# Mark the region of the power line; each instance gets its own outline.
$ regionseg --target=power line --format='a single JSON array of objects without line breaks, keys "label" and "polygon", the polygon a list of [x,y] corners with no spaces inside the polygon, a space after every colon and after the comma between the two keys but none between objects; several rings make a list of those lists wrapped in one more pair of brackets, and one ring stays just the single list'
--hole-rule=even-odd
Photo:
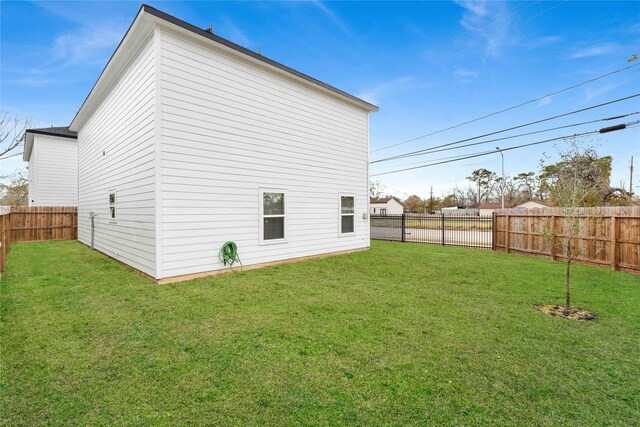
[{"label": "power line", "polygon": [[[563,117],[587,111],[620,102],[640,96],[640,92],[636,94],[599,104],[565,113],[545,118],[519,125],[499,130],[468,138],[437,146],[437,148],[454,145],[461,143],[486,137],[537,124]],[[411,152],[376,160],[370,163],[376,163],[390,160],[398,158],[400,156],[422,152],[429,149],[423,149]]]},{"label": "power line", "polygon": [[[492,150],[459,156],[458,158],[437,162],[406,168],[383,172],[371,175],[371,177],[384,175],[422,168],[469,159],[488,155],[495,154],[496,150]],[[596,130],[587,132],[559,137],[549,139],[500,149],[503,151],[509,151],[522,148],[546,143],[563,139],[572,138],[596,134],[600,134],[600,130]],[[624,130],[637,126],[640,122],[640,121],[636,121],[625,124]]]},{"label": "power line", "polygon": [[440,152],[463,148],[511,139],[526,136],[548,132],[573,127],[605,121],[615,120],[639,114],[640,112],[634,112],[621,115],[571,124],[551,128],[498,138],[467,144],[450,147],[451,144],[444,144],[421,150],[374,161],[371,162],[372,164],[384,161],[401,159]]},{"label": "power line", "polygon": [[372,153],[408,143],[431,136],[488,118],[541,100],[548,97],[552,96],[571,90],[607,77],[627,70],[631,68],[640,66],[640,64],[634,64],[596,77],[568,87],[547,94],[495,112],[491,113],[451,126],[426,134],[410,139],[393,144],[370,151]]},{"label": "power line", "polygon": [[537,14],[527,18],[523,20],[521,19],[517,20],[513,23],[514,25],[518,23],[523,23],[538,17],[568,2],[570,0],[565,0],[561,2],[549,8],[548,8]]}]

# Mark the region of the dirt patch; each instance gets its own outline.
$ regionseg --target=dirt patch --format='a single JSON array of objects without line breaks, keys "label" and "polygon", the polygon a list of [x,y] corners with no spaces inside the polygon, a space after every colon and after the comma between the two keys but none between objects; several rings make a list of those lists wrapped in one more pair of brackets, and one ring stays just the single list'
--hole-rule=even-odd
[{"label": "dirt patch", "polygon": [[596,320],[596,315],[580,307],[567,307],[562,305],[552,304],[534,304],[534,308],[548,315],[556,317],[560,317],[571,320],[583,321],[590,320]]}]

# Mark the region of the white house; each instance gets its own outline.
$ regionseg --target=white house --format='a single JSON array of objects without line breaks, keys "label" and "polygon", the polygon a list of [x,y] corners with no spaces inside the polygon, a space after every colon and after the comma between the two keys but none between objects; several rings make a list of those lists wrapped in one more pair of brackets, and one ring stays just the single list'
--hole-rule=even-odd
[{"label": "white house", "polygon": [[487,216],[492,215],[495,211],[497,209],[501,209],[502,204],[500,203],[502,202],[483,202],[479,204],[479,208],[478,208],[480,217],[481,216]]},{"label": "white house", "polygon": [[539,201],[532,200],[520,204],[514,207],[517,208],[524,208],[528,209],[537,208],[542,208],[553,207],[557,205],[551,203]]},{"label": "white house", "polygon": [[370,215],[396,215],[404,213],[404,205],[394,198],[392,197],[371,197],[370,200]]},{"label": "white house", "polygon": [[163,283],[211,274],[227,268],[218,258],[220,247],[227,241],[235,241],[243,266],[258,266],[289,259],[366,249],[369,245],[368,184],[369,116],[377,107],[268,58],[148,6],[143,6],[69,127],[78,133],[79,178],[79,240],[89,245],[93,229],[90,214],[94,212],[94,248],[141,271]]},{"label": "white house", "polygon": [[25,144],[23,154],[23,160],[28,162],[29,180],[29,206],[78,206],[78,147],[76,134],[67,127],[49,127],[51,128],[30,129],[25,132]]}]

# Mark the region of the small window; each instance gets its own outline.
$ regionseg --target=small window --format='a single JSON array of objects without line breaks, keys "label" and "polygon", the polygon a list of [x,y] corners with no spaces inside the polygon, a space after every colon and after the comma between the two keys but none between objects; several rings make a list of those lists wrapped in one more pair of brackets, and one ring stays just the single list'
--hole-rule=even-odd
[{"label": "small window", "polygon": [[115,221],[116,219],[116,204],[117,198],[115,190],[113,190],[109,192],[109,217],[110,221]]},{"label": "small window", "polygon": [[380,216],[381,215],[385,216],[387,214],[387,210],[385,208],[381,208],[380,212]]},{"label": "small window", "polygon": [[355,219],[355,196],[348,196],[340,195],[340,234],[354,233]]},{"label": "small window", "polygon": [[373,213],[376,213],[376,209],[375,206],[373,209]]},{"label": "small window", "polygon": [[273,242],[284,241],[286,237],[286,192],[282,191],[261,190],[261,242]]}]

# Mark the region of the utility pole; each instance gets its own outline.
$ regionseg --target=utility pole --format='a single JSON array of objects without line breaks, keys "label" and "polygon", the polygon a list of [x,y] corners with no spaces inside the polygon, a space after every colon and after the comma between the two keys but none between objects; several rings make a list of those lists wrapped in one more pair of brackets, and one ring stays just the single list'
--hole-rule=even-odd
[{"label": "utility pole", "polygon": [[633,196],[633,168],[634,170],[633,163],[633,156],[631,156],[630,165],[630,179],[629,190],[630,196]]},{"label": "utility pole", "polygon": [[502,170],[501,191],[501,208],[503,209],[505,208],[504,199],[504,187],[505,183],[504,164],[504,156],[502,150],[498,147],[496,147],[496,150],[498,150],[501,156]]},{"label": "utility pole", "polygon": [[427,213],[430,213],[434,211],[433,200],[433,186],[431,186],[430,191],[430,197],[429,212]]}]

